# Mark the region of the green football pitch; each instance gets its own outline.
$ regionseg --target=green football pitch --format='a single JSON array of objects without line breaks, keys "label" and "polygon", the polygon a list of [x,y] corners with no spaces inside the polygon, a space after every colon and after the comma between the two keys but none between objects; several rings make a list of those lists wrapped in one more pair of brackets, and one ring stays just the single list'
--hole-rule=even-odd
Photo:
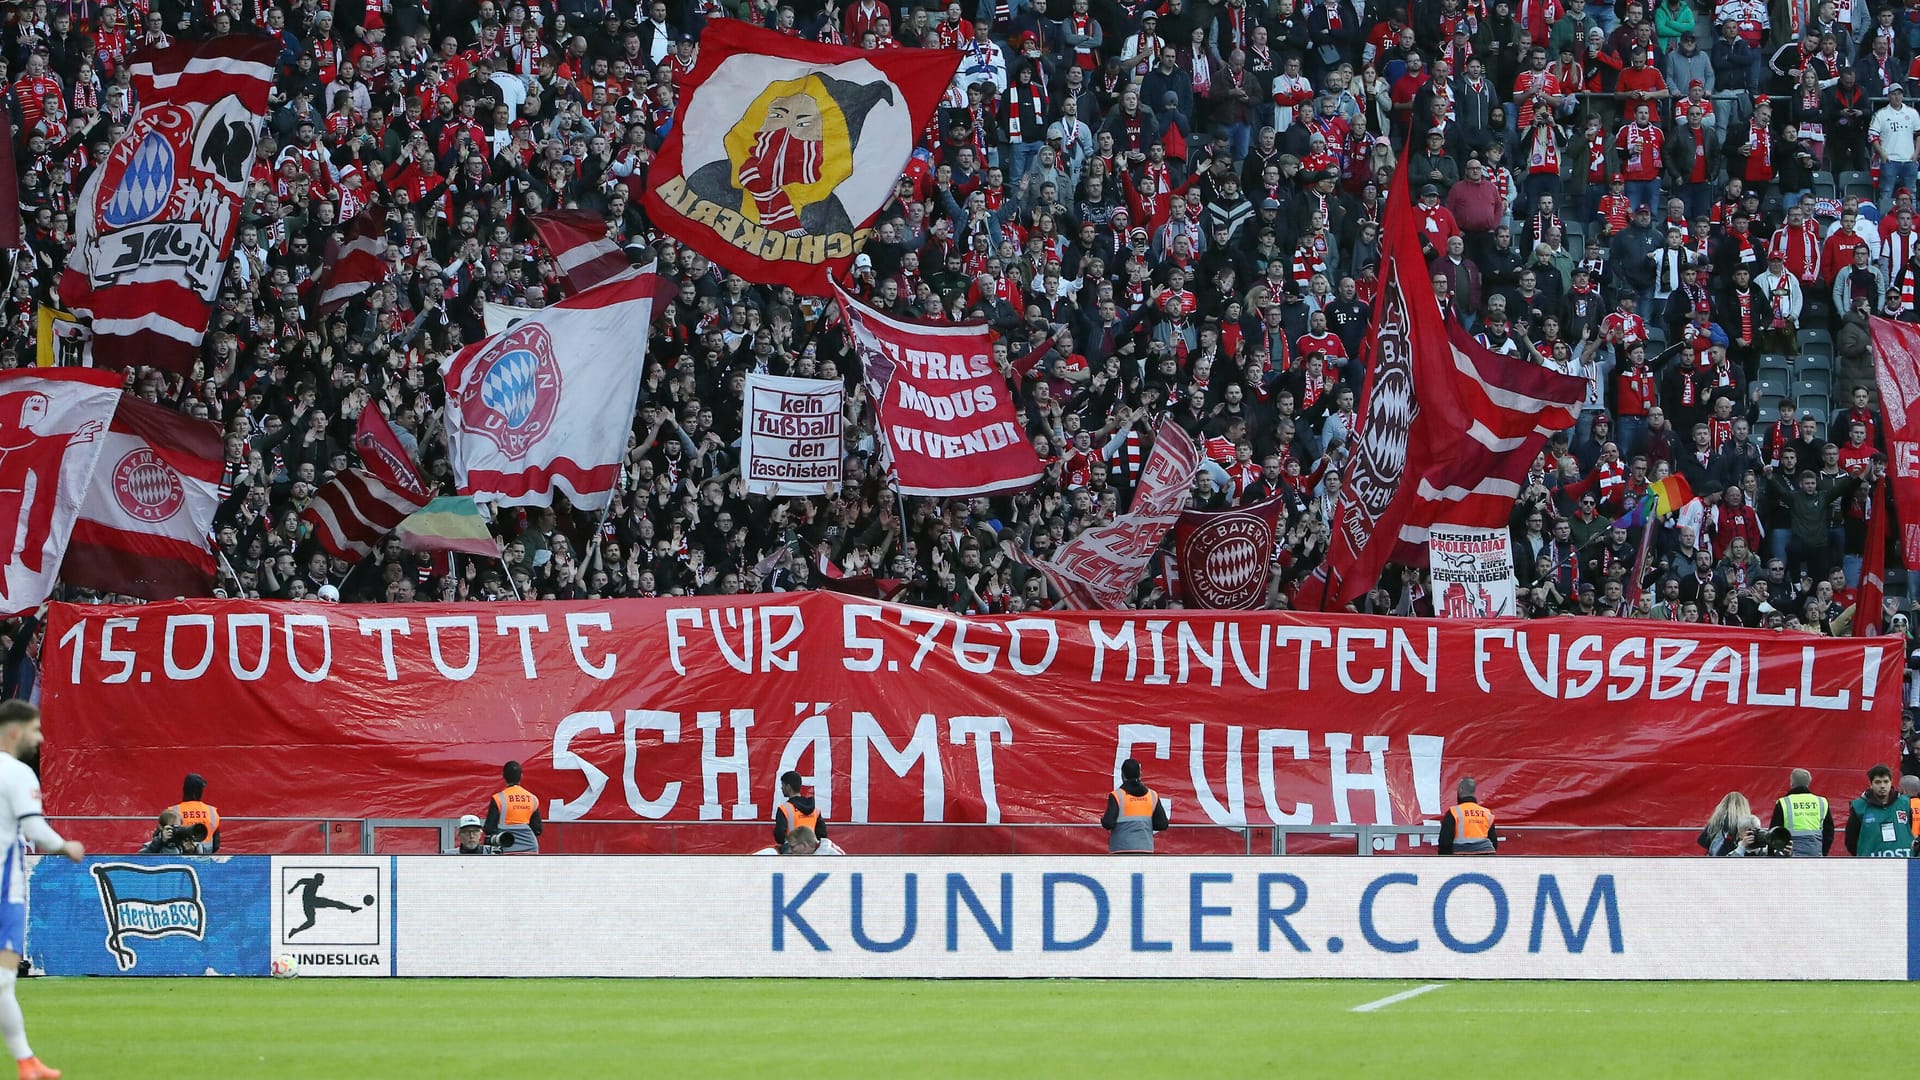
[{"label": "green football pitch", "polygon": [[1374,1066],[1412,1066],[1416,1076],[1505,1076],[1549,1066],[1555,1075],[1820,1077],[1892,1074],[1909,1065],[1919,1044],[1920,990],[1909,984],[1456,982],[1362,1013],[1354,1009],[1428,985],[1422,982],[1274,982],[1158,980],[1144,969],[1131,978],[1099,981],[489,980],[33,979],[20,992],[35,1052],[73,1079],[232,1080],[251,1078],[713,1077],[1010,1076],[1184,1077],[1277,1075],[1281,1069],[1328,1075]]}]

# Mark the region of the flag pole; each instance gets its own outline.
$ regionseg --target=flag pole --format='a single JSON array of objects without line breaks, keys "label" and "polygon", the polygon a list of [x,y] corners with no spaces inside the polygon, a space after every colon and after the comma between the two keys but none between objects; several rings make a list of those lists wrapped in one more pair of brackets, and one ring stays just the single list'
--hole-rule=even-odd
[{"label": "flag pole", "polygon": [[224,552],[219,546],[215,545],[214,550],[227,576],[232,580],[234,590],[238,592],[240,585],[237,574]]}]

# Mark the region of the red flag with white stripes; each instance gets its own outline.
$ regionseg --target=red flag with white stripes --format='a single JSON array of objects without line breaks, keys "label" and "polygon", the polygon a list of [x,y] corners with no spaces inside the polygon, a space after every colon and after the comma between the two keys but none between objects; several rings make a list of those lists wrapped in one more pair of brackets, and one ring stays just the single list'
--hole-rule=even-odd
[{"label": "red flag with white stripes", "polygon": [[1553,433],[1573,427],[1586,388],[1584,380],[1497,354],[1472,339],[1456,321],[1447,325],[1452,365],[1437,387],[1415,387],[1420,411],[1415,426],[1423,466],[1399,531],[1399,544],[1392,561],[1417,567],[1425,564],[1429,526],[1438,524],[1491,528],[1507,526],[1529,470]]},{"label": "red flag with white stripes", "polygon": [[410,455],[378,408],[370,404],[361,413],[353,442],[363,466],[345,471],[320,488],[301,516],[315,525],[314,536],[331,555],[352,561],[365,556],[409,516],[433,499]]},{"label": "red flag with white stripes", "polygon": [[365,470],[390,487],[417,497],[424,502],[430,500],[431,495],[414,462],[411,454],[396,434],[387,418],[376,405],[370,403],[362,411],[357,424],[353,444]]},{"label": "red flag with white stripes", "polygon": [[430,500],[390,486],[364,469],[354,468],[339,474],[319,489],[301,514],[301,519],[314,524],[314,537],[329,554],[352,562],[365,557],[406,518],[426,505]]},{"label": "red flag with white stripes", "polygon": [[1323,570],[1301,588],[1296,608],[1338,609],[1370,591],[1388,561],[1424,566],[1426,532],[1433,523],[1504,525],[1527,469],[1549,432],[1571,426],[1586,385],[1582,380],[1486,351],[1443,316],[1425,272],[1407,192],[1406,169],[1395,173],[1383,227],[1385,278],[1367,346],[1368,376],[1357,449],[1347,470]]},{"label": "red flag with white stripes", "polygon": [[385,281],[388,275],[387,251],[388,243],[384,216],[377,216],[370,207],[350,220],[344,238],[330,239],[325,256],[325,267],[319,282],[318,310],[323,315],[332,314],[354,297],[367,293]]},{"label": "red flag with white stripes", "polygon": [[607,222],[597,214],[580,210],[555,210],[535,215],[530,220],[541,241],[552,253],[558,268],[564,276],[569,295],[589,289],[631,269],[631,263],[621,248],[609,238]]},{"label": "red flag with white stripes", "polygon": [[153,600],[209,596],[216,566],[208,537],[219,505],[225,452],[219,426],[125,395],[119,401],[62,566],[61,577],[67,584]]},{"label": "red flag with white stripes", "polygon": [[138,52],[129,67],[139,111],[81,191],[76,206],[74,245],[59,286],[63,306],[90,320],[94,363],[104,368],[146,364],[185,374],[196,361],[232,248],[253,166],[280,43],[271,37],[231,35]]},{"label": "red flag with white stripes", "polygon": [[1883,632],[1884,583],[1886,564],[1887,530],[1886,482],[1884,478],[1876,478],[1871,485],[1867,508],[1867,528],[1860,581],[1852,627],[1853,636],[1874,636]]}]

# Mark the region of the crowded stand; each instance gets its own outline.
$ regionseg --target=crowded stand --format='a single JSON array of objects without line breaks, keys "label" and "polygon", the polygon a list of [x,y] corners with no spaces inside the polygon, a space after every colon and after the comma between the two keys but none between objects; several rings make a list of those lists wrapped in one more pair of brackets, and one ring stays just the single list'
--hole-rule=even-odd
[{"label": "crowded stand", "polygon": [[[1426,272],[1442,310],[1506,364],[1544,366],[1587,381],[1576,425],[1554,434],[1526,477],[1510,521],[1521,615],[1606,615],[1847,634],[1863,575],[1876,455],[1885,449],[1868,318],[1920,321],[1914,198],[1920,13],[1886,2],[1439,0],[1408,5],[1284,0],[897,4],[440,0],[59,6],[16,4],[4,50],[25,236],[14,262],[0,368],[61,359],[62,272],[75,246],[77,196],[134,114],[131,60],[142,47],[221,35],[269,35],[280,45],[266,123],[212,319],[191,374],[133,368],[127,393],[223,427],[216,596],[392,602],[722,595],[827,587],[978,614],[1048,609],[1059,595],[1029,563],[1126,511],[1162,419],[1182,427],[1204,454],[1190,506],[1208,510],[1281,500],[1265,606],[1286,607],[1327,554],[1343,475],[1359,443],[1391,180],[1403,169]],[[1023,491],[986,497],[902,497],[889,485],[859,357],[833,304],[727,273],[648,217],[649,168],[675,123],[676,87],[696,66],[704,28],[744,19],[796,38],[869,49],[956,49],[961,66],[843,286],[882,314],[928,324],[985,320],[1043,476]],[[567,272],[529,219],[560,208],[595,214],[633,265],[655,261],[672,294],[657,306],[621,481],[606,509],[503,507],[490,520],[501,558],[408,550],[390,536],[357,561],[328,553],[305,512],[321,487],[362,460],[354,435],[363,410],[380,410],[437,493],[455,493],[441,411],[443,361],[485,335],[488,305],[542,308],[568,294]],[[843,482],[835,494],[774,499],[748,494],[739,466],[746,373],[843,380],[846,390]],[[322,302],[328,260],[369,208],[384,225],[384,274],[344,305]],[[1426,568],[1393,564],[1353,607],[1370,613],[1434,614]],[[31,693],[37,623],[10,626],[7,697]],[[1127,605],[1180,606],[1179,587],[1156,559]],[[62,598],[104,601],[111,592],[66,586]]]}]

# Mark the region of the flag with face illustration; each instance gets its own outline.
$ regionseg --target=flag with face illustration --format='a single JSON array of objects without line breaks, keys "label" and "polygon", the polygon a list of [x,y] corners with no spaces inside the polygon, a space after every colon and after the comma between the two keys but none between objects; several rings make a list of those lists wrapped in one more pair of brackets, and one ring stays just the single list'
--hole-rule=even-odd
[{"label": "flag with face illustration", "polygon": [[696,66],[682,86],[675,121],[650,170],[645,206],[654,222],[718,265],[755,281],[792,287],[804,295],[827,296],[829,277],[843,275],[864,243],[961,59],[956,51],[907,49],[872,52],[808,42],[734,20],[719,20],[706,27]]}]

